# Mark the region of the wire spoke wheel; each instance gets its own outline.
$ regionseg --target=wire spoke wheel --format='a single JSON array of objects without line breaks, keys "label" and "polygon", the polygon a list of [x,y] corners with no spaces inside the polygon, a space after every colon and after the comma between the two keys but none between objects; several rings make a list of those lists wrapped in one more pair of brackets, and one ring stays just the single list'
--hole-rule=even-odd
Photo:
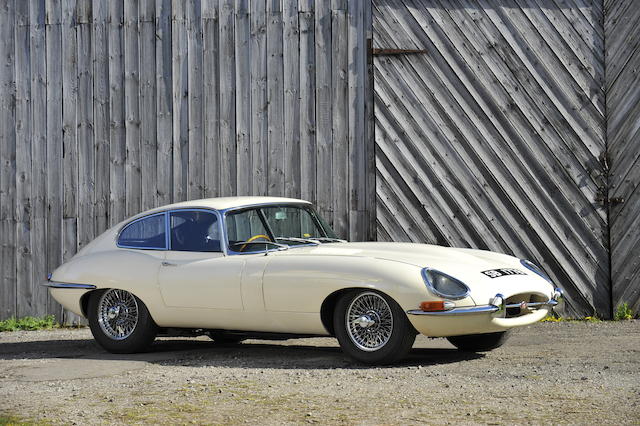
[{"label": "wire spoke wheel", "polygon": [[348,334],[353,343],[360,349],[364,351],[371,352],[378,350],[385,346],[389,341],[393,332],[393,316],[391,308],[385,299],[377,293],[371,292],[365,292],[356,296],[347,308],[345,320]]},{"label": "wire spoke wheel", "polygon": [[133,334],[138,323],[139,315],[139,308],[135,297],[127,291],[115,289],[112,289],[105,292],[99,300],[97,309],[99,326],[105,335],[111,339],[116,340],[122,340],[126,339]]}]

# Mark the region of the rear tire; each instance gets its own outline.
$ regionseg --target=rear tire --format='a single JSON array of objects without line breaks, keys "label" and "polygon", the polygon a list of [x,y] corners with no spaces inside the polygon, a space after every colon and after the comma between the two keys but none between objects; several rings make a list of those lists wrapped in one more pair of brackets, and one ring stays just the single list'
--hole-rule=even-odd
[{"label": "rear tire", "polygon": [[339,342],[342,349],[347,355],[360,362],[367,364],[389,364],[397,361],[405,357],[413,345],[417,333],[409,321],[405,313],[397,303],[388,296],[379,292],[370,290],[357,290],[344,295],[339,299],[334,312],[334,325],[335,335]]},{"label": "rear tire", "polygon": [[134,295],[124,290],[114,289],[103,291],[94,292],[90,297],[88,305],[88,318],[91,331],[98,344],[108,351],[114,353],[134,353],[146,350],[156,337],[158,328],[149,313],[144,303]]},{"label": "rear tire", "polygon": [[503,332],[490,333],[467,335],[455,336],[447,337],[447,340],[459,349],[459,350],[467,352],[484,352],[493,350],[503,345],[511,334],[505,331]]}]

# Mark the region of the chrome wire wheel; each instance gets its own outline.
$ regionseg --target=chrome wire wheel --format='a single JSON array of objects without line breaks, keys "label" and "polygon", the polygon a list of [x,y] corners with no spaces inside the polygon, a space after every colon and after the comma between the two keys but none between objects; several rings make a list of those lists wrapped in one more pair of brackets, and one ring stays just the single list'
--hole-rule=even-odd
[{"label": "chrome wire wheel", "polygon": [[107,290],[100,298],[97,306],[98,314],[98,322],[101,329],[108,338],[115,340],[123,340],[128,338],[135,330],[138,323],[139,315],[138,303],[135,297],[127,291],[115,289]]},{"label": "chrome wire wheel", "polygon": [[393,330],[393,316],[391,308],[385,299],[379,294],[372,292],[366,292],[358,295],[354,298],[348,307],[346,313],[346,328],[349,336],[353,343],[360,349],[364,351],[371,352],[378,350],[385,346],[391,338]]}]

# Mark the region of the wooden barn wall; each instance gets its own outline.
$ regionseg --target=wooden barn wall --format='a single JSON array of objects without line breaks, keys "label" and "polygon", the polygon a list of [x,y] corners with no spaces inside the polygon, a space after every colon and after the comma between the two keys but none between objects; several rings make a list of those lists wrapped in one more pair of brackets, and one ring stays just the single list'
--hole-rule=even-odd
[{"label": "wooden barn wall", "polygon": [[640,313],[640,54],[640,8],[635,0],[609,0],[605,3],[606,85],[607,132],[609,179],[611,261],[613,290],[612,295],[613,309],[626,302],[636,313]]},{"label": "wooden barn wall", "polygon": [[62,314],[60,308],[39,285],[47,274],[108,227],[142,210],[181,200],[230,195],[266,195],[300,197],[313,201],[342,237],[357,240],[373,239],[375,229],[369,216],[375,202],[373,138],[367,120],[373,113],[366,39],[371,36],[371,4],[358,0],[186,0],[108,0],[0,0],[0,320],[15,315]]},{"label": "wooden barn wall", "polygon": [[[606,192],[605,121],[603,1],[543,0],[373,0],[374,48],[425,49],[426,53],[375,57],[375,120],[377,199],[377,231],[379,240],[415,241],[494,250],[530,259],[541,264],[568,296],[564,314],[609,316],[611,311]],[[638,127],[638,99],[626,94],[619,108],[637,113],[608,134],[620,130],[621,145]],[[636,54],[626,70],[627,82],[619,86],[638,95]],[[631,213],[619,222],[625,230],[634,222],[637,230],[639,196],[625,205]],[[619,31],[619,54],[631,55],[635,47],[625,46],[626,33]],[[625,252],[629,261],[635,260],[633,272],[638,277],[638,242],[635,230],[636,251]],[[626,0],[627,12],[637,15],[639,9]],[[633,148],[637,164],[637,143]]]}]

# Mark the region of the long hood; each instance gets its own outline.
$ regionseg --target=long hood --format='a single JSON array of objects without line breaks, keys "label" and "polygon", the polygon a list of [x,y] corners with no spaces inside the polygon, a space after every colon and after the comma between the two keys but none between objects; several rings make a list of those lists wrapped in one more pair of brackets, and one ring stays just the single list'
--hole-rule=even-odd
[{"label": "long hood", "polygon": [[[507,297],[523,292],[535,291],[550,296],[554,287],[545,280],[522,266],[518,258],[503,254],[482,250],[454,248],[423,244],[367,242],[365,243],[346,243],[324,244],[318,246],[294,248],[280,253],[285,256],[334,256],[358,258],[367,258],[402,263],[422,268],[426,267],[438,270],[460,279],[470,287],[472,296],[477,304],[486,304],[498,292]],[[495,278],[491,278],[481,272],[503,268],[516,268],[524,274]]]},{"label": "long hood", "polygon": [[283,253],[292,255],[341,256],[366,257],[405,263],[421,267],[428,267],[446,270],[459,267],[463,265],[468,268],[487,269],[506,267],[520,267],[519,259],[510,256],[498,253],[480,250],[447,247],[424,244],[401,243],[365,242],[347,243],[324,244],[312,247],[302,247],[289,250]]}]

